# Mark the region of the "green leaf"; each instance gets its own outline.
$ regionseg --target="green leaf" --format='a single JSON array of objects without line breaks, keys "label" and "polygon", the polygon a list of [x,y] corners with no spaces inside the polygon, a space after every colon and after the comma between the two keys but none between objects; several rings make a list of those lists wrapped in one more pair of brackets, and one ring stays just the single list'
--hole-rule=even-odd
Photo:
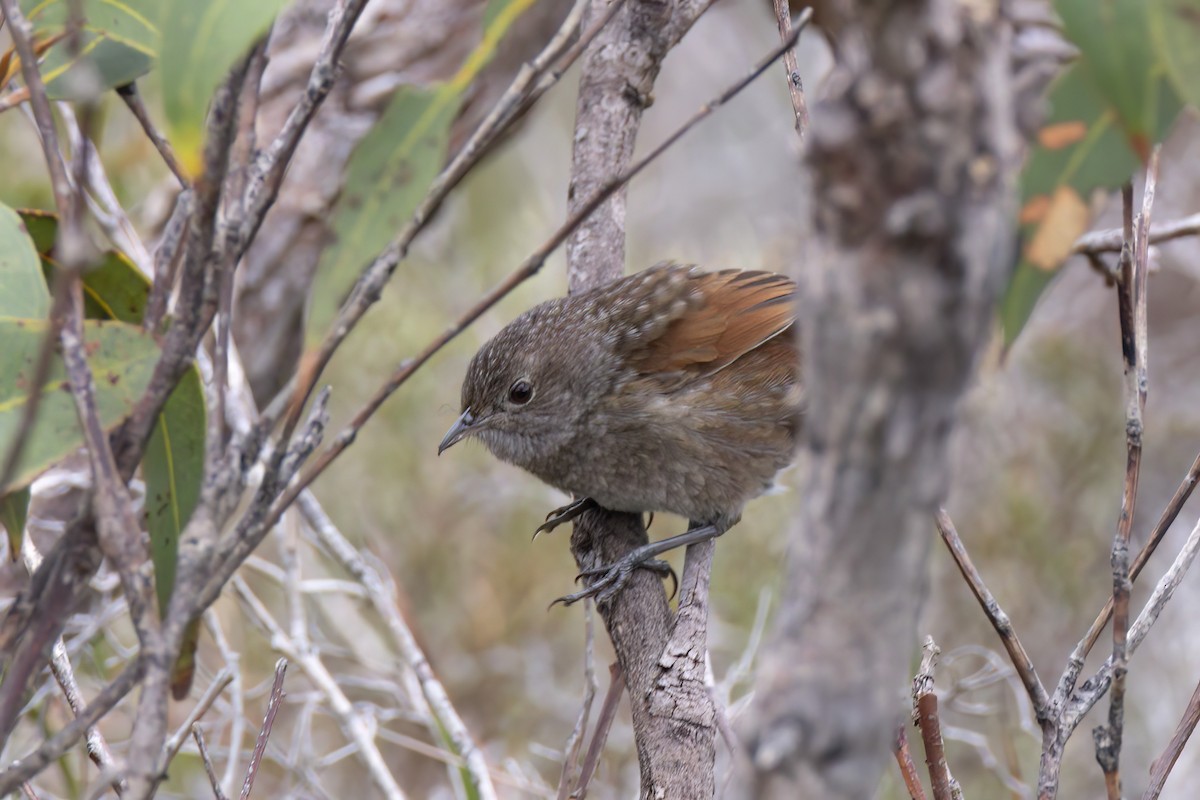
[{"label": "green leaf", "polygon": [[1147,5],[1151,30],[1157,49],[1166,65],[1176,89],[1192,107],[1200,107],[1200,0],[1148,0]]},{"label": "green leaf", "polygon": [[1093,193],[1117,189],[1142,165],[1153,144],[1162,140],[1183,107],[1153,46],[1143,0],[1059,0],[1057,4],[1066,32],[1083,54],[1051,86],[1049,101],[1052,110],[1033,147],[1021,178],[1021,257],[999,308],[1007,346],[1012,344],[1029,317],[1039,297],[1071,253],[1074,242],[1091,225]]},{"label": "green leaf", "polygon": [[[179,538],[198,502],[203,476],[207,424],[204,394],[198,369],[193,364],[169,397],[154,427],[143,456],[142,470],[146,488],[145,507],[160,610],[165,610],[174,585]],[[122,253],[109,251],[98,266],[84,275],[85,312],[89,318],[112,319],[140,325],[150,293],[150,283]],[[26,226],[39,232],[34,238],[48,267],[53,270],[55,264],[49,254],[56,234],[57,220],[51,213],[21,211]]]},{"label": "green leaf", "polygon": [[160,59],[163,99],[170,139],[182,165],[189,175],[198,176],[202,170],[202,154],[205,118],[212,95],[234,65],[267,30],[279,11],[287,5],[288,0],[254,0],[250,2],[232,2],[228,0],[160,0],[158,20],[162,33]]},{"label": "green leaf", "polygon": [[[153,338],[138,327],[118,322],[84,320],[84,346],[95,378],[97,411],[102,425],[109,430],[127,417],[148,384],[159,356],[159,348]],[[46,382],[40,388],[43,393],[35,425],[27,441],[12,482],[0,490],[9,490],[26,485],[41,472],[82,445],[83,440],[61,358],[54,357]],[[0,317],[0,451],[5,451],[14,438],[29,399],[41,344],[49,329],[48,320]]]},{"label": "green leaf", "polygon": [[9,493],[0,498],[0,524],[5,528],[9,545],[10,558],[15,562],[19,557],[31,494],[29,488],[25,487],[16,491]]},{"label": "green leaf", "polygon": [[1077,67],[1104,99],[1138,155],[1144,162],[1153,143],[1157,141],[1160,93],[1154,88],[1166,72],[1150,34],[1146,0],[1057,0],[1056,7],[1063,22],[1065,35],[1082,51]]},{"label": "green leaf", "polygon": [[324,333],[360,271],[372,257],[384,249],[417,208],[445,161],[449,130],[460,109],[463,92],[492,57],[501,38],[518,16],[531,6],[534,0],[492,0],[486,10],[483,38],[450,81],[434,89],[400,88],[375,126],[357,146],[348,164],[343,193],[333,214],[332,227],[337,241],[323,253],[313,285],[307,330],[310,344]]},{"label": "green leaf", "polygon": [[207,426],[204,396],[198,371],[194,368],[187,372],[167,401],[155,425],[143,456],[142,466],[146,487],[145,503],[160,610],[166,610],[174,583],[179,538],[199,500],[204,470],[205,442]]},{"label": "green leaf", "polygon": [[[34,27],[35,39],[41,41],[58,37],[42,61],[41,71],[50,99],[76,100],[91,99],[101,91],[129,83],[148,72],[153,64],[158,41],[158,32],[154,22],[157,4],[155,0],[84,0],[83,11],[86,21],[79,53],[72,56],[72,48],[62,36],[70,11],[70,0],[21,0],[20,5]],[[86,63],[92,68],[90,72],[80,68]]]},{"label": "green leaf", "polygon": [[[85,272],[82,279],[86,318],[91,319],[110,319],[136,324],[141,324],[150,291],[150,282],[124,254],[114,250],[105,252],[97,265]],[[50,212],[22,209],[17,212],[26,227],[41,258],[45,282],[52,283],[57,263],[52,252],[57,232],[57,216]]]},{"label": "green leaf", "polygon": [[50,306],[50,296],[42,276],[37,252],[21,218],[16,212],[0,203],[0,316],[35,318],[48,316]]},{"label": "green leaf", "polygon": [[45,255],[50,253],[54,246],[57,233],[57,216],[54,212],[36,209],[18,209],[17,211],[33,243],[35,250],[40,254]]}]

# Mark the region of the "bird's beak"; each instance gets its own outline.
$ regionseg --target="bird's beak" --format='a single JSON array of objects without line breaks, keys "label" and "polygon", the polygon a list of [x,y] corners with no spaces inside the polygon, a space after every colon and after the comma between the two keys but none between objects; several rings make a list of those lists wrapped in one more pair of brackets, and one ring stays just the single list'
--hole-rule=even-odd
[{"label": "bird's beak", "polygon": [[476,422],[476,418],[473,412],[468,408],[459,417],[447,432],[441,441],[438,447],[438,455],[458,442],[471,433],[472,429]]}]

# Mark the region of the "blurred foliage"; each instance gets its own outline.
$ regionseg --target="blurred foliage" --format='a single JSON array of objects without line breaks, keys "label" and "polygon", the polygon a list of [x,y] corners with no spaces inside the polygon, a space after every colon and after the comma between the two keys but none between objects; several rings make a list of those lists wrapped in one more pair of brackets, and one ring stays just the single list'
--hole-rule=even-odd
[{"label": "blurred foliage", "polygon": [[[1054,81],[1049,97],[1051,112],[1037,137],[1021,177],[1021,257],[1000,308],[1006,343],[1011,345],[1032,312],[1035,302],[1070,254],[1075,241],[1090,227],[1093,215],[1091,203],[1093,192],[1118,188],[1146,161],[1153,145],[1162,141],[1182,107],[1178,92],[1188,96],[1183,83],[1170,81],[1166,63],[1171,47],[1151,34],[1152,21],[1161,27],[1165,4],[1133,0],[1056,0],[1067,38],[1079,48],[1081,56]],[[1195,52],[1199,37],[1169,42],[1183,52]]]},{"label": "blurred foliage", "polygon": [[197,177],[203,172],[204,123],[212,95],[231,69],[267,31],[279,11],[288,4],[288,0],[259,0],[231,3],[226,0],[158,0],[153,3],[157,15],[148,14],[159,26],[159,76],[168,136],[183,168],[190,176]]},{"label": "blurred foliage", "polygon": [[[160,351],[153,338],[138,327],[115,322],[84,320],[84,344],[96,382],[96,405],[101,423],[106,428],[112,428],[128,415],[148,383]],[[66,389],[65,372],[60,355],[54,355],[44,384],[35,427],[30,434],[9,489],[24,487],[39,473],[78,448],[83,441],[72,395]],[[10,443],[20,426],[49,324],[45,319],[0,317],[0,442]]]},{"label": "blurred foliage", "polygon": [[334,210],[331,227],[337,239],[324,252],[314,281],[306,329],[309,346],[318,343],[333,320],[337,310],[363,267],[386,247],[407,224],[445,162],[450,127],[458,115],[466,90],[493,56],[502,37],[515,20],[533,4],[534,0],[490,0],[485,11],[483,39],[451,79],[433,90],[408,85],[397,91],[383,114],[356,147],[348,165],[343,190]]},{"label": "blurred foliage", "polygon": [[40,70],[50,98],[76,100],[93,98],[101,91],[126,84],[146,74],[152,66],[158,49],[158,31],[155,25],[157,0],[82,0],[78,5],[86,20],[78,45],[68,42],[66,36],[73,5],[71,0],[20,0],[19,6],[32,25],[34,41],[47,48]]}]

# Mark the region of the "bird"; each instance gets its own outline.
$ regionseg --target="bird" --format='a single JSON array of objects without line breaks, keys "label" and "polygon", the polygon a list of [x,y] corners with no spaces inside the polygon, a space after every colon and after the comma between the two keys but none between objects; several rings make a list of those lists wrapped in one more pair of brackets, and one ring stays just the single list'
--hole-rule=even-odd
[{"label": "bird", "polygon": [[654,557],[671,549],[715,538],[740,521],[745,504],[772,487],[776,474],[793,461],[802,417],[801,353],[795,333],[796,284],[787,276],[761,271],[730,269],[708,272],[694,265],[663,262],[593,289],[542,303],[516,318],[480,348],[470,362],[461,389],[461,413],[438,445],[438,455],[465,438],[479,439],[498,459],[517,466],[577,499],[550,514],[538,531],[551,529],[596,506],[623,512],[669,512],[689,519],[686,532],[638,547],[615,562],[580,574],[592,580],[586,589],[559,599],[568,605],[590,595],[600,603],[612,599],[636,567],[663,567]]}]

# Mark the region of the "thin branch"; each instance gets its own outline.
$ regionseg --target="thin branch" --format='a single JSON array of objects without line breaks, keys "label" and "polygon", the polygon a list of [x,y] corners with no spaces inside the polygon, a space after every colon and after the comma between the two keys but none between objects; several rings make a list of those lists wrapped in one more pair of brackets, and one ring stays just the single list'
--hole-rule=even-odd
[{"label": "thin branch", "polygon": [[610,685],[604,699],[593,736],[581,768],[578,782],[570,797],[575,798],[582,798],[586,796],[588,787],[598,765],[603,747],[616,715],[620,700],[626,687],[624,672],[619,663],[615,662],[610,665]]},{"label": "thin branch", "polygon": [[[1200,521],[1198,521],[1168,570],[1159,581],[1134,623],[1130,626],[1127,639],[1128,654],[1133,655],[1149,633],[1200,551]],[[1102,698],[1112,682],[1112,661],[1111,656],[1070,698],[1063,711],[1057,736],[1058,746],[1057,757],[1061,759],[1061,747],[1093,706]],[[1045,789],[1046,772],[1044,764],[1039,786],[1039,797],[1053,796]]]},{"label": "thin branch", "polygon": [[238,766],[245,726],[244,693],[242,683],[242,671],[240,667],[240,655],[230,647],[221,625],[219,616],[210,608],[204,614],[204,622],[218,649],[232,678],[230,690],[231,715],[228,756],[220,784],[222,794],[228,796],[232,791],[238,772]]},{"label": "thin branch", "polygon": [[[1130,571],[1131,583],[1136,580],[1177,517],[1200,479],[1200,455],[1197,455],[1180,485],[1165,508],[1142,549],[1132,563]],[[1112,614],[1113,603],[1111,595],[1085,636],[1073,652],[1071,659],[1072,664],[1077,663],[1082,667],[1082,663],[1095,644]],[[1077,670],[1071,678],[1071,688],[1078,675]]]},{"label": "thin branch", "polygon": [[[391,800],[403,800],[405,795],[395,780],[374,741],[375,733],[366,719],[355,708],[314,649],[300,650],[241,577],[235,576],[231,582],[235,595],[254,620],[267,631],[272,648],[297,665],[322,694],[333,715],[348,738],[358,747],[357,754],[364,762],[370,776],[383,795]],[[251,772],[257,770],[257,763],[253,763],[246,780],[251,780]],[[244,800],[247,790],[244,784],[242,796]]]},{"label": "thin branch", "polygon": [[166,225],[153,257],[153,280],[144,315],[143,328],[151,333],[157,330],[166,313],[169,299],[183,252],[182,244],[186,235],[194,206],[194,193],[190,190],[185,190],[177,196],[172,213]]},{"label": "thin branch", "polygon": [[[60,635],[51,648],[50,669],[64,696],[74,716],[78,717],[85,711],[86,705],[71,664],[63,639]],[[98,728],[92,727],[86,731],[86,748],[89,756],[100,770],[113,772],[116,768],[116,763],[105,739]],[[21,557],[28,573],[33,576],[42,565],[42,557],[30,536],[26,535],[22,538]],[[119,778],[112,785],[112,789],[119,796],[123,796],[124,786]]]},{"label": "thin branch", "polygon": [[[61,218],[60,239],[68,240],[66,228],[74,228],[75,208],[70,178],[63,162],[52,111],[37,64],[37,56],[32,41],[32,27],[14,0],[0,0],[0,10],[8,24],[9,34],[19,58],[21,71],[28,90],[31,109],[49,175],[55,203]],[[3,467],[0,471],[0,493],[4,492],[15,471],[40,406],[42,391],[51,361],[52,349],[59,338],[61,322],[67,308],[69,282],[61,277],[55,280],[54,298],[50,316],[51,324],[40,350],[29,398],[22,413],[22,420],[13,441],[7,449]],[[77,266],[74,259],[66,259],[69,266]]]},{"label": "thin branch", "polygon": [[0,797],[15,791],[21,784],[38,774],[44,768],[58,759],[78,742],[86,733],[136,686],[144,673],[144,662],[140,658],[127,665],[123,671],[95,697],[84,712],[76,717],[54,736],[46,740],[32,753],[10,764],[0,775]]},{"label": "thin branch", "polygon": [[905,723],[901,723],[897,727],[893,743],[893,753],[895,757],[910,800],[927,800],[915,763],[912,758],[908,743]]},{"label": "thin branch", "polygon": [[470,780],[482,798],[495,797],[486,761],[429,662],[380,576],[333,524],[310,492],[304,492],[299,500],[300,511],[309,526],[341,566],[365,588],[369,599],[382,620],[396,650],[415,675],[436,726],[435,736],[448,739],[453,752],[462,758]]},{"label": "thin branch", "polygon": [[947,512],[941,508],[934,517],[937,529],[965,580],[1000,638],[1019,677],[1032,703],[1037,720],[1044,726],[1050,721],[1050,699],[1025,648],[1021,643],[1009,618],[984,583],[981,576],[971,560]]},{"label": "thin branch", "polygon": [[931,792],[934,800],[954,800],[962,795],[957,783],[951,775],[946,760],[940,726],[937,697],[933,690],[934,684],[933,673],[940,650],[931,637],[927,636],[923,646],[923,655],[920,668],[913,680],[912,692],[914,721],[921,731],[931,784]]},{"label": "thin branch", "polygon": [[191,726],[191,732],[194,739],[207,776],[210,782],[215,800],[227,800],[207,749],[203,735],[198,725]]},{"label": "thin branch", "polygon": [[333,88],[341,55],[357,21],[366,5],[367,0],[338,0],[330,11],[325,32],[305,90],[285,121],[279,133],[250,169],[244,201],[246,212],[241,224],[239,244],[235,257],[239,257],[253,239],[277,196],[285,174],[301,138],[318,109]]},{"label": "thin branch", "polygon": [[585,639],[584,662],[585,693],[576,723],[571,732],[564,748],[562,769],[557,794],[557,800],[568,800],[572,784],[578,772],[578,759],[598,685],[595,669],[594,603],[585,601]]},{"label": "thin branch", "polygon": [[203,695],[176,731],[167,741],[164,745],[164,756],[161,760],[164,764],[168,764],[173,760],[198,721],[202,718],[223,691],[233,680],[233,676],[228,667],[224,667],[216,676]]},{"label": "thin branch", "polygon": [[1197,684],[1171,739],[1162,754],[1152,763],[1150,780],[1141,800],[1157,800],[1173,767],[1200,719],[1200,684]]},{"label": "thin branch", "polygon": [[[704,105],[688,120],[648,153],[602,187],[584,203],[538,248],[515,271],[478,301],[446,330],[432,341],[415,357],[402,362],[385,384],[369,399],[332,443],[297,480],[292,483],[272,508],[267,517],[267,526],[274,524],[285,510],[355,439],[358,433],[388,397],[402,385],[425,363],[468,326],[523,282],[537,274],[547,259],[579,225],[607,200],[703,120],[747,87],[793,45],[805,26],[799,23],[788,39],[774,49],[743,77]],[[376,260],[377,264],[388,260],[390,249]],[[247,547],[239,547],[231,558]],[[340,323],[334,327],[344,328],[344,324]]]},{"label": "thin branch", "polygon": [[134,116],[170,171],[176,178],[182,189],[187,190],[190,186],[190,182],[178,161],[168,140],[160,133],[152,120],[139,92],[136,82],[131,82],[117,88],[117,93]]},{"label": "thin branch", "polygon": [[[1076,241],[1071,252],[1080,255],[1107,253],[1117,253],[1121,251],[1123,239],[1123,229],[1111,229],[1100,231],[1094,231],[1083,235]],[[1148,244],[1157,244],[1185,237],[1200,235],[1200,214],[1194,214],[1180,219],[1151,226],[1148,238]]]},{"label": "thin branch", "polygon": [[[783,57],[788,89],[795,116],[795,128],[801,141],[804,140],[808,124],[808,114],[802,79],[799,70],[794,48],[789,48]],[[774,0],[774,7],[781,38],[787,40],[791,35],[792,24],[789,0]],[[800,15],[800,27],[807,24],[813,13],[811,6],[806,6]]]},{"label": "thin branch", "polygon": [[1096,758],[1103,770],[1109,800],[1121,800],[1121,786],[1119,765],[1124,723],[1124,705],[1128,659],[1127,643],[1131,584],[1130,576],[1129,545],[1139,482],[1142,449],[1143,415],[1147,392],[1147,333],[1146,278],[1148,271],[1149,227],[1159,163],[1159,149],[1157,145],[1151,153],[1144,186],[1142,210],[1133,226],[1133,186],[1127,183],[1122,192],[1124,228],[1128,236],[1121,257],[1121,280],[1117,287],[1125,378],[1127,462],[1120,516],[1112,547],[1113,597],[1113,621],[1112,682],[1108,723],[1093,730],[1096,747]]},{"label": "thin branch", "polygon": [[279,658],[276,663],[272,688],[268,698],[268,703],[263,725],[258,735],[238,800],[248,800],[280,706],[284,695],[283,685],[288,663],[286,658]]}]

